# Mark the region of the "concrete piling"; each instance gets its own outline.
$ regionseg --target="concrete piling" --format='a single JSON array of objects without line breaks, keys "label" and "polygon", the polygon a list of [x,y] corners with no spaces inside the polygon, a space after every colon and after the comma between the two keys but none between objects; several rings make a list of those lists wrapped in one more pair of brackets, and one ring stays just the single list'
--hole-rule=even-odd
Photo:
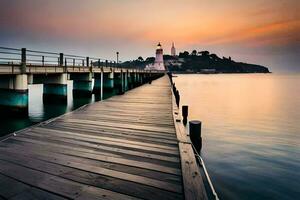
[{"label": "concrete piling", "polygon": [[72,81],[73,79],[73,97],[90,97],[92,94],[92,73],[73,73],[69,75]]},{"label": "concrete piling", "polygon": [[43,82],[43,99],[44,103],[67,103],[67,81],[68,77],[67,73],[64,73],[60,74],[50,74],[46,76]]}]

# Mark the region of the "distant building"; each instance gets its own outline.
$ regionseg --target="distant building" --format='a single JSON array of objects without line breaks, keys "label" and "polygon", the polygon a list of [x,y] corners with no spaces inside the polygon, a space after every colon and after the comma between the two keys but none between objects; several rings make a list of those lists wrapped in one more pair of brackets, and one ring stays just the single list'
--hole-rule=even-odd
[{"label": "distant building", "polygon": [[176,56],[176,50],[174,44],[174,42],[172,42],[171,53],[172,56]]},{"label": "distant building", "polygon": [[154,64],[147,65],[146,68],[146,69],[151,70],[165,70],[164,62],[163,57],[163,50],[161,45],[160,42],[157,46],[156,51],[156,55]]}]

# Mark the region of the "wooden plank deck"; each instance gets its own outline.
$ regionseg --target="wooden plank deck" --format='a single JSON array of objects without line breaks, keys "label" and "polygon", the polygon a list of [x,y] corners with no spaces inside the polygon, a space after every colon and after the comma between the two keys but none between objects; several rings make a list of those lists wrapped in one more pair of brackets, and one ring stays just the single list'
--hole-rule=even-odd
[{"label": "wooden plank deck", "polygon": [[[91,104],[57,118],[23,130],[7,138],[0,142],[0,199],[133,199],[191,199],[189,193],[196,193],[193,178],[181,176],[188,173],[181,169],[189,170],[189,161],[191,161],[194,168],[195,162],[191,155],[182,155],[191,153],[189,147],[184,145],[189,143],[184,139],[177,139],[179,132],[173,117],[172,95],[168,78],[166,76],[153,82],[130,91],[121,96],[116,96],[104,101]],[[188,174],[195,177],[195,173],[191,170]],[[183,186],[184,183],[192,186]],[[181,159],[185,159],[183,164]]]}]

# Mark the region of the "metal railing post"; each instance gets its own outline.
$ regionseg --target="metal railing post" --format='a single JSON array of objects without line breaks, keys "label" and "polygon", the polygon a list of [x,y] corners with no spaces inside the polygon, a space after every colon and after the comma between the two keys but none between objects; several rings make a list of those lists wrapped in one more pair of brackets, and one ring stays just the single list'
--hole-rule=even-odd
[{"label": "metal railing post", "polygon": [[26,73],[26,48],[22,48],[21,51],[21,71],[22,73]]},{"label": "metal railing post", "polygon": [[63,53],[60,53],[59,56],[59,66],[63,66],[64,58]]},{"label": "metal railing post", "polygon": [[86,57],[86,62],[88,68],[89,66],[89,57]]},{"label": "metal railing post", "polygon": [[42,56],[42,66],[44,66],[45,60],[44,61],[44,56]]}]

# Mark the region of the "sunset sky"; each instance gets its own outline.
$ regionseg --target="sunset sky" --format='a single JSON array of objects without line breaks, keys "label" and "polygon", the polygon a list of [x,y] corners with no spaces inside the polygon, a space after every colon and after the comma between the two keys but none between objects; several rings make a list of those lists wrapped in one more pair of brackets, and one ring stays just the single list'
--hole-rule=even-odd
[{"label": "sunset sky", "polygon": [[135,59],[139,56],[145,57],[154,55],[155,46],[160,40],[166,53],[170,54],[171,44],[174,40],[177,51],[190,50],[208,50],[222,56],[230,56],[235,60],[260,64],[270,67],[271,71],[300,71],[300,0],[253,0],[249,1],[237,0],[113,0],[0,0],[0,46],[16,47],[17,48],[26,47],[30,49],[47,50],[114,59],[116,50],[120,52],[121,61]]}]

